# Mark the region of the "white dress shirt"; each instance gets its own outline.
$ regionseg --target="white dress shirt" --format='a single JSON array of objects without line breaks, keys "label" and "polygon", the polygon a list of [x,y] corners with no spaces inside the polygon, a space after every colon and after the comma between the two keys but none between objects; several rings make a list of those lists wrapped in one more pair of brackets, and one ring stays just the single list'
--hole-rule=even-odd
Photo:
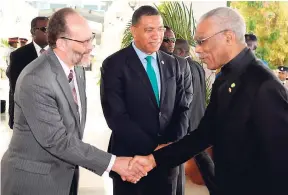
[{"label": "white dress shirt", "polygon": [[[41,47],[33,41],[33,44],[36,50],[36,51],[38,58],[41,54],[40,50],[42,49]],[[44,48],[42,48],[45,49],[47,51],[49,47],[48,45]],[[58,59],[59,59],[59,58],[58,57]]]},{"label": "white dress shirt", "polygon": [[[81,113],[82,109],[81,105],[81,101],[78,88],[76,76],[74,69],[73,72],[73,79],[76,92],[78,103],[78,110],[80,117],[80,122],[81,120]],[[68,75],[70,74],[70,70],[68,66],[55,54],[57,57],[64,71],[67,78],[68,81]],[[108,171],[108,174],[111,170],[113,165],[114,165],[116,158],[115,154],[114,156],[113,154],[110,160],[109,164],[106,170],[107,173]]]},{"label": "white dress shirt", "polygon": [[[82,113],[81,100],[78,88],[76,75],[75,72],[74,67],[73,70],[73,79],[76,92],[77,97],[78,109],[79,114],[80,118],[80,122],[81,121]],[[70,70],[68,66],[55,54],[57,57],[65,73],[67,79],[68,81],[68,75],[70,74]]]}]

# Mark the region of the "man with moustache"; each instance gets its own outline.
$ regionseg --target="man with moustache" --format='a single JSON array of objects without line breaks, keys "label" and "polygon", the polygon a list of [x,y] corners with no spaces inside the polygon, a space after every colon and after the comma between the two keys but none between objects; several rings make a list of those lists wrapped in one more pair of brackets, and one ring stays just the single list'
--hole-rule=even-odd
[{"label": "man with moustache", "polygon": [[[200,121],[204,114],[205,108],[205,97],[206,93],[205,86],[205,74],[203,69],[200,64],[192,60],[189,56],[189,43],[185,40],[176,39],[175,34],[171,28],[165,25],[166,30],[164,36],[160,49],[161,50],[173,56],[178,60],[181,72],[184,78],[184,88],[186,93],[186,97],[189,103],[189,128],[187,129],[187,133],[192,131],[196,129]],[[210,192],[210,194],[215,191],[215,185],[213,181],[214,173],[214,164],[212,160],[209,156],[206,151],[204,151],[196,155],[194,159],[198,166],[201,172],[202,177],[206,185]],[[179,165],[179,175],[177,185],[177,195],[185,195],[185,185],[186,181],[185,170],[184,165]],[[193,95],[189,91],[193,91]]]},{"label": "man with moustache", "polygon": [[50,49],[25,67],[18,78],[15,91],[15,120],[14,129],[10,144],[1,161],[1,193],[7,195],[17,194],[42,195],[76,195],[78,190],[79,166],[86,168],[99,175],[112,170],[120,174],[123,179],[134,183],[147,173],[140,168],[128,172],[128,164],[131,158],[125,157],[118,157],[100,150],[82,141],[86,118],[87,107],[85,87],[85,72],[81,64],[88,64],[90,53],[93,47],[92,42],[95,37],[92,32],[86,20],[71,8],[64,8],[54,13],[50,19],[47,33]]},{"label": "man with moustache", "polygon": [[[160,51],[158,51],[163,39],[163,35],[165,30],[162,19],[157,9],[150,6],[142,6],[133,13],[131,30],[134,40],[131,45],[113,54],[104,60],[102,68],[101,93],[101,101],[104,114],[108,125],[112,131],[109,146],[109,152],[122,156],[133,156],[137,154],[146,155],[172,142],[176,141],[185,135],[188,127],[187,111],[188,107],[183,86],[183,79],[179,68],[178,61],[172,56]],[[111,174],[113,181],[113,191],[114,195],[132,194],[143,195],[175,195],[178,170],[178,168],[163,170],[155,170],[150,173],[135,185],[122,181],[118,175]]]},{"label": "man with moustache", "polygon": [[215,164],[215,181],[218,188],[216,195],[268,195],[272,194],[287,195],[288,191],[286,178],[288,174],[288,158],[285,154],[288,149],[288,133],[287,129],[288,123],[288,92],[276,76],[264,66],[247,47],[244,37],[246,28],[244,19],[237,11],[226,7],[221,7],[210,11],[202,16],[197,26],[195,35],[196,51],[202,61],[206,63],[208,68],[212,70],[221,68],[221,72],[214,82],[212,89],[211,100],[197,129],[189,134],[179,141],[161,149],[146,157],[135,157],[129,165],[133,167],[134,162],[142,164],[148,170],[156,166],[161,169],[177,166],[213,144],[213,153]]}]

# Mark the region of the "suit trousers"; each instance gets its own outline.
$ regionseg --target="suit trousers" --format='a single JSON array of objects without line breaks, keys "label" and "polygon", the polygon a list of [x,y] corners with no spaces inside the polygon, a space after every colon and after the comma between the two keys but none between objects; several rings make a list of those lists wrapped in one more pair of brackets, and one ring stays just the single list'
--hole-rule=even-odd
[{"label": "suit trousers", "polygon": [[185,165],[183,164],[182,163],[179,167],[179,174],[177,180],[177,186],[176,195],[185,195],[185,188],[186,180],[185,169]]},{"label": "suit trousers", "polygon": [[70,191],[69,195],[77,195],[78,193],[78,189],[79,173],[79,169],[77,166],[74,172],[73,178],[71,184]]},{"label": "suit trousers", "polygon": [[179,172],[179,168],[177,167],[172,169],[168,170],[155,169],[148,173],[148,176],[144,177],[136,184],[134,184],[127,182],[122,181],[121,177],[119,176],[113,175],[112,180],[113,178],[113,195],[125,195],[123,194],[132,195],[176,195],[177,181],[178,176]]},{"label": "suit trousers", "polygon": [[210,156],[209,155],[206,151],[204,151],[195,156],[195,161],[201,173],[203,179],[209,191],[210,195],[218,194],[217,193],[218,189],[216,184],[215,182],[214,163]]}]

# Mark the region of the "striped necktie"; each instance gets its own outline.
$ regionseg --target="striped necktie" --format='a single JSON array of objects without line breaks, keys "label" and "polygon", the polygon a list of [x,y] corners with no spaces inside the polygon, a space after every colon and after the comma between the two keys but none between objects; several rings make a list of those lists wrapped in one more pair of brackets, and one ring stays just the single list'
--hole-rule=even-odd
[{"label": "striped necktie", "polygon": [[74,83],[74,74],[73,70],[70,70],[70,72],[68,76],[68,79],[70,87],[71,88],[74,101],[78,107],[78,102],[76,90]]}]

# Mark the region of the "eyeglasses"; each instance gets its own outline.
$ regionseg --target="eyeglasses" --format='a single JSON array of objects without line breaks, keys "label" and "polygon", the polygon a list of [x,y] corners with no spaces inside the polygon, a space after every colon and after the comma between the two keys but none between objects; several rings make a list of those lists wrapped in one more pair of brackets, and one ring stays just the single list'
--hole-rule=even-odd
[{"label": "eyeglasses", "polygon": [[68,40],[76,42],[81,43],[85,45],[89,45],[87,44],[92,43],[96,36],[97,35],[93,33],[93,34],[89,39],[82,41],[78,40],[65,37],[59,37],[62,39]]},{"label": "eyeglasses", "polygon": [[174,43],[177,41],[175,40],[177,39],[173,38],[164,37],[163,40],[163,42],[169,43],[170,42]]},{"label": "eyeglasses", "polygon": [[195,40],[195,41],[197,45],[201,45],[206,41],[214,36],[223,32],[227,31],[227,29],[220,31],[210,36],[200,40]]},{"label": "eyeglasses", "polygon": [[42,27],[38,28],[33,28],[36,29],[40,30],[44,33],[48,32],[47,31],[47,27]]}]

